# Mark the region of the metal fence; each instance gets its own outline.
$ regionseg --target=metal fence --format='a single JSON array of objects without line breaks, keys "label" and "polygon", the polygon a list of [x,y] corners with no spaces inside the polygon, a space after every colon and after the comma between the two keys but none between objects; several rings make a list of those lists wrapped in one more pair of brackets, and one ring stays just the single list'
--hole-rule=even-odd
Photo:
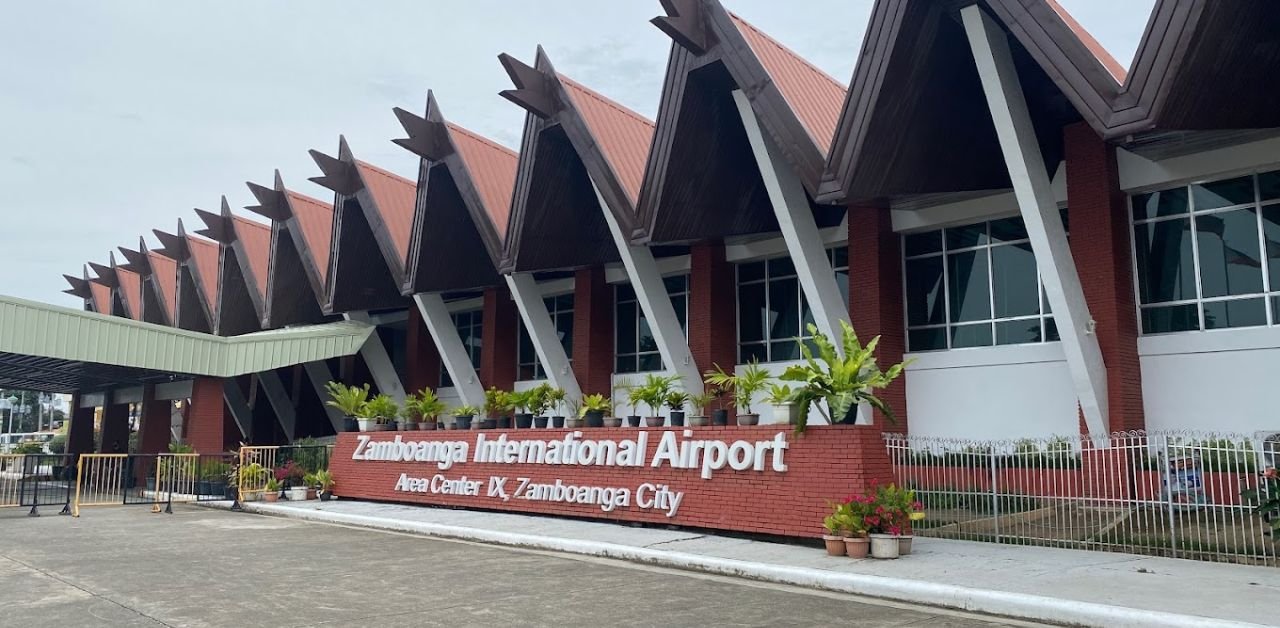
[{"label": "metal fence", "polygon": [[234,454],[184,454],[84,454],[79,457],[76,469],[71,513],[78,517],[82,507],[117,505],[151,505],[154,511],[171,511],[171,503],[220,500],[234,498],[233,491],[228,490]]},{"label": "metal fence", "polygon": [[40,507],[58,507],[65,513],[69,513],[74,477],[74,468],[68,464],[72,456],[44,454],[2,454],[0,458],[0,507],[19,507],[30,508],[28,515],[38,516]]},{"label": "metal fence", "polygon": [[[301,485],[300,476],[322,470],[327,470],[332,452],[332,445],[312,446],[244,446],[240,448],[236,475],[238,482],[238,501],[253,501],[264,498],[273,479],[279,484],[278,491],[295,484]],[[290,475],[291,469],[295,475]]]},{"label": "metal fence", "polygon": [[1241,491],[1258,488],[1261,470],[1280,464],[1280,443],[1241,435],[1177,432],[1114,434],[1098,443],[1087,437],[1059,437],[1010,441],[975,441],[887,434],[886,443],[898,484],[915,490],[928,515],[915,525],[915,535],[1167,556],[1212,561],[1280,566],[1280,547],[1269,534],[1270,526],[1254,513]]}]

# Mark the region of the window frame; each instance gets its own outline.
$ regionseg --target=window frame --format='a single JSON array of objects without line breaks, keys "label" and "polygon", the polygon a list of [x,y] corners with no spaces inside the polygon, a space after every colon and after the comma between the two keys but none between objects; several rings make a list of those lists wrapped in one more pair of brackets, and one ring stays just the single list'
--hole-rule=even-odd
[{"label": "window frame", "polygon": [[[660,350],[640,351],[640,320],[646,316],[634,290],[629,282],[613,283],[613,373],[618,374],[651,373],[664,371],[667,367],[662,359]],[[635,351],[626,353],[619,353],[619,304],[634,303],[635,318],[633,322],[635,332],[634,343]],[[690,274],[687,270],[662,276],[665,291],[667,288],[666,283],[668,279],[679,278],[683,279],[683,287],[681,291],[673,292],[667,291],[668,300],[678,296],[684,299],[683,331],[686,342],[688,337],[688,312],[690,296]],[[639,366],[641,356],[658,355],[659,370],[641,370]],[[619,359],[628,357],[634,358],[636,366],[635,370],[621,370]],[[624,287],[631,289],[632,297],[626,300],[621,300],[619,290]]]},{"label": "window frame", "polygon": [[[464,327],[458,322],[463,315],[470,317],[466,325],[470,332],[469,338],[477,337],[475,332],[479,331],[480,344],[477,348],[463,343],[474,369],[478,372],[483,353],[483,308],[472,309],[450,312],[450,316],[454,330],[461,341],[461,331]],[[443,388],[455,386],[446,368],[440,368],[439,388]],[[471,354],[474,347],[475,355]]]},{"label": "window frame", "polygon": [[[811,341],[812,337],[804,327],[803,313],[807,302],[803,287],[800,283],[798,268],[793,274],[773,276],[769,271],[769,261],[786,258],[791,259],[788,253],[734,262],[735,282],[734,286],[735,314],[735,360],[737,364],[745,364],[743,357],[743,345],[763,346],[765,359],[761,363],[782,362],[793,362],[797,359],[773,359],[772,344],[787,341]],[[764,327],[761,340],[744,343],[742,339],[741,288],[745,285],[763,285],[765,309],[770,312],[771,296],[770,283],[774,280],[796,279],[797,287],[797,316],[800,326],[797,336],[777,338],[771,337],[769,326]],[[841,293],[846,309],[848,306],[849,280],[848,243],[840,243],[823,248],[838,284],[841,271],[845,274],[844,289]],[[743,282],[740,271],[742,266],[757,263],[762,264],[764,269],[764,277]],[[835,258],[839,250],[845,251],[844,265],[837,265]],[[794,260],[791,261],[795,270]]]},{"label": "window frame", "polygon": [[[518,317],[517,341],[516,350],[516,381],[539,381],[548,379],[544,365],[543,365],[522,317]],[[559,330],[559,317],[565,316],[569,319],[571,331],[573,326],[574,311],[576,304],[573,292],[543,296],[543,303],[550,318],[554,329]],[[525,360],[525,356],[521,356],[523,346],[522,339],[525,335],[530,338],[530,349],[533,353],[530,360]],[[521,378],[522,370],[526,367],[532,367],[533,378]],[[569,300],[569,308],[559,308],[560,302],[566,296]],[[564,350],[571,366],[573,362],[571,347]],[[572,330],[567,337],[572,343]],[[562,349],[566,339],[560,339]]]},{"label": "window frame", "polygon": [[[1133,284],[1138,330],[1140,336],[1154,336],[1280,327],[1280,312],[1275,309],[1280,300],[1280,287],[1272,286],[1264,217],[1264,209],[1280,206],[1280,197],[1265,199],[1261,197],[1260,176],[1280,172],[1269,167],[1240,174],[1199,178],[1174,186],[1164,186],[1126,193],[1131,267],[1134,279]],[[1196,218],[1249,209],[1254,211],[1259,250],[1262,291],[1246,294],[1204,297],[1199,231]],[[1189,299],[1142,303],[1142,270],[1138,265],[1137,227],[1185,219],[1189,222],[1195,296]],[[1262,325],[1234,326],[1206,328],[1205,305],[1259,299],[1264,303],[1264,321]],[[1200,186],[1247,177],[1252,182],[1253,198],[1251,202],[1197,210],[1193,186]],[[1195,305],[1197,325],[1195,329],[1148,332],[1143,324],[1144,310]],[[1185,190],[1187,197],[1185,213],[1137,219],[1134,198],[1178,189]]]}]

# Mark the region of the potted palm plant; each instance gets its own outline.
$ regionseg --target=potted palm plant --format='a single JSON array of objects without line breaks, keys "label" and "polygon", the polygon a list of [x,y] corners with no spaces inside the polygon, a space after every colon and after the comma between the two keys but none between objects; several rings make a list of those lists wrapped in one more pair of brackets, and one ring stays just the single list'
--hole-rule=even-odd
[{"label": "potted palm plant", "polygon": [[379,394],[365,403],[362,415],[370,418],[361,420],[362,431],[375,431],[373,430],[364,430],[364,421],[372,420],[384,430],[395,430],[395,424],[394,418],[399,414],[399,408],[395,401],[387,394]]},{"label": "potted palm plant", "polygon": [[604,415],[612,410],[612,405],[608,399],[603,395],[599,394],[591,394],[583,397],[580,409],[580,414],[585,420],[585,427],[604,427]]},{"label": "potted palm plant", "polygon": [[366,384],[362,387],[346,386],[337,382],[331,381],[326,383],[326,390],[330,398],[326,404],[339,410],[343,415],[343,431],[351,432],[358,430],[358,422],[357,417],[368,398],[370,385]]},{"label": "potted palm plant", "polygon": [[644,403],[644,399],[646,395],[642,384],[633,383],[629,383],[618,387],[626,391],[627,395],[627,400],[633,414],[625,416],[628,427],[639,427],[642,418],[639,414],[639,406]]},{"label": "potted palm plant", "polygon": [[332,499],[332,489],[335,483],[330,471],[323,469],[314,473],[315,486],[317,491],[317,495],[321,501],[328,501]]},{"label": "potted palm plant", "polygon": [[670,410],[669,415],[671,426],[684,426],[685,422],[685,404],[689,402],[691,397],[688,393],[682,390],[673,390],[667,393],[664,403]]},{"label": "potted palm plant", "polygon": [[805,431],[810,408],[815,404],[829,424],[856,422],[857,405],[865,402],[885,415],[890,422],[895,421],[892,409],[876,395],[875,391],[886,387],[901,375],[907,362],[900,363],[882,371],[876,363],[875,351],[879,341],[878,335],[863,347],[851,325],[841,320],[844,357],[840,356],[832,342],[812,324],[808,326],[817,355],[803,341],[799,344],[804,363],[789,366],[779,378],[785,381],[795,382],[800,385],[791,398],[797,407],[796,433]]},{"label": "potted palm plant", "polygon": [[488,417],[483,420],[479,428],[483,429],[509,428],[511,424],[511,417],[507,414],[512,408],[511,398],[512,393],[491,387],[485,391],[485,409]]},{"label": "potted palm plant", "polygon": [[680,379],[676,376],[662,376],[654,374],[647,374],[643,388],[642,402],[649,408],[650,412],[645,418],[646,427],[660,427],[666,422],[664,418],[658,415],[661,408],[665,403],[673,385]]},{"label": "potted palm plant", "polygon": [[472,427],[472,420],[478,412],[478,408],[468,405],[464,405],[455,408],[452,412],[454,416],[454,429],[461,430],[470,430]]},{"label": "potted palm plant", "polygon": [[707,371],[704,376],[707,383],[732,394],[735,406],[738,410],[737,419],[738,425],[757,425],[759,421],[759,415],[752,412],[751,401],[753,396],[764,388],[770,378],[769,373],[754,360],[743,368],[741,373],[726,373],[718,364],[714,365],[714,370]]},{"label": "potted palm plant", "polygon": [[268,502],[276,502],[279,500],[281,488],[281,483],[273,477],[266,481],[264,488],[264,500]]},{"label": "potted palm plant", "polygon": [[534,398],[534,389],[522,391],[512,391],[508,399],[511,407],[514,412],[515,427],[521,429],[531,428],[533,423],[533,405],[536,400]]},{"label": "potted palm plant", "polygon": [[[566,391],[557,387],[549,387],[547,394],[548,409],[553,412],[563,412],[564,406],[566,399]],[[551,426],[555,428],[560,428],[564,427],[566,416],[563,414],[555,414],[550,417]]]},{"label": "potted palm plant", "polygon": [[420,412],[418,407],[419,399],[416,394],[411,393],[407,395],[400,409],[400,419],[399,423],[400,431],[410,431],[417,430],[421,417]]},{"label": "potted palm plant", "polygon": [[780,424],[789,424],[794,425],[797,421],[797,406],[791,401],[794,393],[790,385],[773,383],[768,387],[767,400],[773,410],[773,417],[771,423]]},{"label": "potted palm plant", "polygon": [[418,416],[418,422],[417,426],[419,430],[436,430],[439,422],[439,415],[445,411],[446,405],[430,388],[424,388],[415,395],[416,403],[416,412]]},{"label": "potted palm plant", "polygon": [[693,410],[693,415],[688,417],[689,425],[697,427],[709,425],[712,419],[707,415],[706,410],[715,400],[715,396],[710,391],[689,396],[689,403]]}]

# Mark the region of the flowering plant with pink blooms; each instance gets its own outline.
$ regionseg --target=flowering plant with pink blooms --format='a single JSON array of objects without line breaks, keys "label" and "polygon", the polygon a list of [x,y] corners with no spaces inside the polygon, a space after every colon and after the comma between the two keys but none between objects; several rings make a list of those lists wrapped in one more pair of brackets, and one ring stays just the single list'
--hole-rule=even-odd
[{"label": "flowering plant with pink blooms", "polygon": [[845,502],[850,513],[861,520],[866,531],[875,534],[905,535],[911,533],[911,522],[924,518],[923,504],[916,499],[914,491],[890,484],[872,487],[866,494],[853,494],[847,497]]},{"label": "flowering plant with pink blooms", "polygon": [[1275,468],[1267,468],[1260,474],[1261,478],[1257,488],[1244,490],[1241,495],[1254,507],[1254,512],[1270,525],[1272,541],[1280,540],[1280,472]]}]

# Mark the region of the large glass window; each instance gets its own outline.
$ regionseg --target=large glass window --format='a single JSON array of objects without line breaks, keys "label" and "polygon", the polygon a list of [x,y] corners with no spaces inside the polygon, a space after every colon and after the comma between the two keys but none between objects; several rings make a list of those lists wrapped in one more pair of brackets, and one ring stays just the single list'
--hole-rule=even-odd
[{"label": "large glass window", "polygon": [[[572,294],[544,298],[544,303],[550,316],[558,338],[567,356],[572,362],[573,340],[573,316],[574,298]],[[521,317],[519,327],[517,358],[517,380],[545,379],[546,375],[543,365],[538,357],[530,335]]]},{"label": "large glass window", "polygon": [[1036,263],[1024,224],[1020,216],[962,226],[906,235],[903,242],[908,347],[911,352],[985,346],[1035,343],[1058,340],[1057,330],[1041,286]]},{"label": "large glass window", "polygon": [[[808,326],[813,323],[813,315],[801,288],[794,265],[790,257],[781,257],[773,259],[737,264],[739,363],[796,360],[801,357],[797,340],[809,340]],[[840,246],[826,250],[844,303],[848,304],[848,268],[847,247]]]},{"label": "large glass window", "polygon": [[1274,296],[1280,289],[1280,171],[1194,184],[1132,196],[1134,252],[1138,278],[1138,294],[1142,332],[1147,334],[1280,324],[1279,299]]},{"label": "large glass window", "polygon": [[[478,370],[481,363],[481,358],[483,327],[483,310],[470,310],[472,311],[456,312],[451,315],[453,322],[461,341],[469,356],[473,367]],[[446,387],[453,386],[453,382],[450,377],[447,370],[442,368],[440,387]]]},{"label": "large glass window", "polygon": [[[630,373],[663,370],[664,366],[652,330],[631,286],[624,284],[615,287],[615,373]],[[664,277],[665,287],[683,332],[687,338],[688,275]]]}]

